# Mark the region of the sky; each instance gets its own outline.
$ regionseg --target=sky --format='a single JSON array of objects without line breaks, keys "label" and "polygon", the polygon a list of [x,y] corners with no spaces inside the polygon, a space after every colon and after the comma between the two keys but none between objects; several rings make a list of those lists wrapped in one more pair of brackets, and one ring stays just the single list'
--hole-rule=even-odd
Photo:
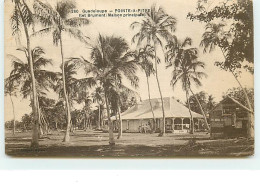
[{"label": "sky", "polygon": [[[221,70],[214,65],[214,61],[223,61],[223,56],[217,47],[212,53],[203,53],[203,49],[199,47],[202,35],[204,31],[205,24],[187,19],[188,12],[195,12],[195,10],[197,0],[162,0],[158,1],[150,0],[98,0],[77,0],[77,8],[80,12],[84,9],[104,9],[108,10],[119,9],[148,9],[154,2],[158,6],[162,6],[167,13],[177,19],[176,31],[174,34],[181,40],[187,37],[193,38],[193,47],[199,48],[199,60],[204,62],[206,65],[204,72],[209,76],[201,80],[203,85],[200,88],[192,87],[194,92],[204,91],[214,96],[216,101],[220,101],[224,92],[226,92],[229,88],[238,87],[238,85],[231,73]],[[91,24],[81,29],[84,34],[89,37],[91,43],[95,43],[98,34],[109,36],[119,36],[125,38],[128,42],[132,50],[137,46],[131,43],[131,39],[138,30],[130,30],[130,23],[141,20],[141,18],[132,17],[122,18],[97,17],[95,18],[90,18]],[[10,0],[5,0],[5,79],[10,74],[11,64],[8,55],[12,54],[24,60],[25,59],[22,53],[16,50],[17,48],[16,40],[11,31],[9,19],[12,12],[13,6]],[[40,46],[44,48],[46,53],[46,58],[53,59],[53,66],[47,66],[47,70],[59,71],[61,62],[60,51],[59,47],[53,46],[51,35],[45,35],[40,37],[32,37],[32,47]],[[165,64],[161,63],[158,68],[158,74],[163,96],[172,96],[185,102],[185,95],[179,83],[174,89],[170,86],[172,68],[165,69]],[[63,39],[65,58],[82,56],[88,59],[90,51],[89,47],[83,44],[67,35],[63,35]],[[23,115],[31,112],[28,99],[23,99],[19,96],[14,98],[16,119],[20,120]],[[147,86],[144,73],[138,70],[137,74],[140,80],[138,89],[136,89],[142,100],[148,98]],[[252,75],[243,71],[239,79],[244,87],[250,88],[254,86],[254,79]],[[5,100],[5,121],[13,119],[10,97],[6,95]],[[155,77],[151,76],[150,80],[151,98],[160,98]],[[53,93],[49,93],[49,98],[55,98],[58,96]],[[212,0],[213,4],[219,3],[220,0]],[[21,37],[21,42],[25,47],[25,40]],[[162,52],[159,51],[159,57],[163,60]],[[55,4],[55,1],[48,1],[51,5]],[[78,16],[76,13],[70,16]],[[32,3],[32,0],[27,1]]]}]

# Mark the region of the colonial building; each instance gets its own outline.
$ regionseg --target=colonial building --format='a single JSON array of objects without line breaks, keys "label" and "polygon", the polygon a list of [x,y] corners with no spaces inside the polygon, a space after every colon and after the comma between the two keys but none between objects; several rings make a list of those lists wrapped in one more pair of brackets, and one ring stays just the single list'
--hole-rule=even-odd
[{"label": "colonial building", "polygon": [[233,137],[246,136],[249,117],[250,110],[246,107],[234,99],[228,96],[225,98],[210,111],[209,116],[210,123],[211,129],[211,136],[212,138],[223,137]]},{"label": "colonial building", "polygon": [[[151,103],[153,108],[154,116],[156,120],[156,124],[153,124],[153,117],[149,100],[145,100],[130,108],[121,114],[122,123],[124,132],[140,132],[140,128],[144,126],[149,126],[153,129],[158,131],[162,129],[162,104],[160,98],[156,99],[151,99]],[[190,128],[190,116],[189,109],[175,99],[171,97],[166,97],[162,100],[164,101],[164,105],[166,121],[166,131],[168,132],[181,133],[185,133],[189,132]],[[197,113],[191,111],[193,116],[195,125],[195,129],[199,129],[202,128],[202,122],[203,116]],[[112,117],[111,119],[115,122],[116,118]]]}]

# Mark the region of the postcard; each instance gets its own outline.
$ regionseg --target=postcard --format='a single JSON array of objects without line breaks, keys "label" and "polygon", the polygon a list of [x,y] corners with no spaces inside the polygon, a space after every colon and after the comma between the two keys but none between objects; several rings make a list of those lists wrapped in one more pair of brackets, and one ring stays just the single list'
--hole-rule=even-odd
[{"label": "postcard", "polygon": [[135,0],[15,0],[6,0],[4,16],[5,42],[5,83],[5,152],[7,156],[15,157],[82,158],[152,158],[205,157],[209,158],[220,157],[244,157],[254,155],[254,35],[253,4],[252,0]]}]

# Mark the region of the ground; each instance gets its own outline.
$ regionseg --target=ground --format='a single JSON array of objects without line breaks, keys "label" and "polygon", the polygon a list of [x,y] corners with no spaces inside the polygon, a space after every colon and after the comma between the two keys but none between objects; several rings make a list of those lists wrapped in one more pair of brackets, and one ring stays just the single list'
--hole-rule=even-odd
[{"label": "ground", "polygon": [[6,154],[10,156],[19,157],[66,157],[70,158],[81,157],[97,158],[114,157],[137,158],[141,157],[152,158],[163,158],[168,157],[172,158],[179,157],[240,157],[253,155],[254,145],[254,141],[243,138],[229,139],[223,139],[211,140],[209,134],[205,133],[185,134],[181,134],[177,135],[172,133],[168,133],[163,137],[158,137],[157,133],[152,134],[130,133],[123,133],[123,137],[118,140],[115,132],[115,139],[116,145],[111,147],[108,144],[108,133],[104,133],[100,131],[94,131],[90,130],[84,131],[78,130],[71,134],[71,139],[69,143],[62,142],[64,132],[60,131],[53,131],[39,140],[40,147],[36,150],[30,149],[31,136],[31,132],[18,133],[14,136],[8,131],[5,133],[6,137]]}]

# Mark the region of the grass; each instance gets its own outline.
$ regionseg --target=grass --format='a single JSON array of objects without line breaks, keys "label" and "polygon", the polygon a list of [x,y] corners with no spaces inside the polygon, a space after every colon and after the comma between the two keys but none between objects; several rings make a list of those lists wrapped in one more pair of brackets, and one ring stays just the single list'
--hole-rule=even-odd
[{"label": "grass", "polygon": [[91,131],[93,130],[83,131],[79,130],[71,134],[71,141],[67,143],[62,142],[64,132],[53,131],[48,135],[41,138],[39,142],[40,146],[37,150],[33,150],[30,148],[31,132],[17,133],[14,137],[10,132],[6,132],[6,137],[5,141],[6,145],[6,154],[15,157],[45,157],[88,158],[105,158],[109,157],[118,158],[163,158],[167,157],[171,158],[182,157],[240,157],[253,155],[254,149],[254,141],[241,138],[239,139],[225,139],[211,140],[208,133],[196,133],[192,135],[188,134],[181,134],[177,135],[172,133],[168,133],[163,137],[158,137],[158,133],[151,134],[129,133],[123,133],[123,137],[119,140],[116,139],[116,133],[115,136],[116,145],[111,148],[108,144],[108,133],[104,133],[100,131]]}]

